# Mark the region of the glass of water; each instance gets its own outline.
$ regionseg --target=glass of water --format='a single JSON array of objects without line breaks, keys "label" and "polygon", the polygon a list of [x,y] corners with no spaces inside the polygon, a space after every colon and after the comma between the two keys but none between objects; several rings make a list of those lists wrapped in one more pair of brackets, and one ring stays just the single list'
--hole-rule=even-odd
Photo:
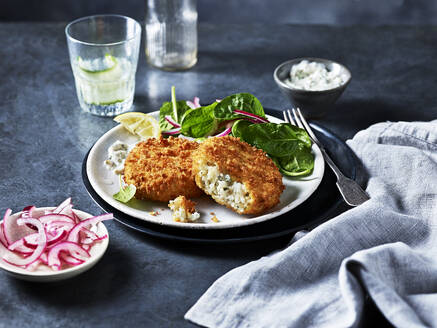
[{"label": "glass of water", "polygon": [[154,66],[166,70],[182,70],[187,69],[195,65],[197,61],[197,15],[196,0],[146,0],[146,14],[145,23],[146,45],[146,56],[149,63]]},{"label": "glass of water", "polygon": [[141,36],[141,27],[139,23],[128,17],[117,15],[97,15],[78,19],[68,24],[65,28],[71,64],[74,76],[77,94],[81,108],[85,111],[100,116],[113,116],[128,111],[131,107],[133,102],[135,86],[135,79]]}]

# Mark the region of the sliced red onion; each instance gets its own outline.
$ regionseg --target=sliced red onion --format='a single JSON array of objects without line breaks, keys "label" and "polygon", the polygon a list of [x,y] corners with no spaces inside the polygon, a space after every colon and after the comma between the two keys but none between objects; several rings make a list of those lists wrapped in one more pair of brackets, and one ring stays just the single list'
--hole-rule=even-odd
[{"label": "sliced red onion", "polygon": [[47,265],[48,263],[48,259],[47,252],[45,252],[42,254],[41,255],[40,259],[39,259],[42,263]]},{"label": "sliced red onion", "polygon": [[[10,245],[8,247],[9,250],[20,253],[21,254],[32,254],[35,250],[36,246],[35,244],[35,247],[31,247],[26,244],[24,238],[23,238],[16,241]],[[37,233],[35,234],[39,236],[39,234]]]},{"label": "sliced red onion", "polygon": [[[71,199],[69,198],[61,204],[53,211],[37,211],[33,205],[24,208],[20,217],[16,215],[11,216],[11,210],[6,211],[3,222],[0,223],[0,247],[5,262],[22,267],[30,271],[35,271],[41,263],[49,266],[56,270],[60,270],[63,264],[70,266],[80,265],[90,257],[88,251],[95,243],[108,237],[106,235],[100,236],[85,227],[89,225],[94,225],[101,221],[113,218],[112,214],[103,215],[82,221],[72,209]],[[56,254],[51,260],[51,264],[49,264],[49,254]],[[69,237],[76,240],[71,241],[65,239]],[[34,218],[36,212],[38,218]],[[77,238],[81,241],[76,242]]]},{"label": "sliced red onion", "polygon": [[67,240],[70,241],[77,243],[79,238],[79,232],[80,232],[82,228],[86,227],[89,225],[94,225],[102,221],[107,220],[113,219],[113,213],[108,213],[110,214],[106,214],[98,216],[92,217],[82,221],[74,226],[74,227],[69,233]]},{"label": "sliced red onion", "polygon": [[33,217],[33,213],[35,209],[35,206],[26,206],[22,211],[21,217],[23,218],[32,217]]},{"label": "sliced red onion", "polygon": [[26,270],[31,271],[32,271],[32,272],[36,270],[41,263],[44,263],[39,259],[37,259],[37,260],[30,264],[26,266],[25,265]]},{"label": "sliced red onion", "polygon": [[254,119],[262,122],[263,123],[268,123],[269,121],[267,119],[255,114],[240,110],[236,109],[234,109],[234,112],[240,114]]},{"label": "sliced red onion", "polygon": [[74,219],[75,223],[79,223],[81,220],[77,214],[73,211],[72,212],[72,218]]},{"label": "sliced red onion", "polygon": [[165,120],[169,122],[172,125],[177,128],[179,128],[182,126],[175,121],[173,119],[170,115],[166,115],[168,116],[165,116]]},{"label": "sliced red onion", "polygon": [[233,129],[229,127],[227,128],[222,132],[214,136],[216,137],[220,137],[225,136],[230,134],[232,130]]},{"label": "sliced red onion", "polygon": [[56,270],[60,270],[62,265],[61,259],[59,257],[60,251],[64,251],[68,253],[72,256],[80,259],[85,258],[89,258],[90,254],[78,244],[74,242],[69,241],[65,241],[58,244],[49,251],[48,256],[48,265]]},{"label": "sliced red onion", "polygon": [[17,215],[11,216],[11,209],[7,209],[3,219],[3,229],[4,235],[8,245],[9,245],[22,238],[29,234],[35,233],[35,230],[29,227],[31,225],[17,225],[17,221],[21,219]]},{"label": "sliced red onion", "polygon": [[222,99],[216,99],[216,103],[217,101],[218,103],[222,101]]},{"label": "sliced red onion", "polygon": [[75,265],[79,265],[85,262],[85,261],[78,259],[69,255],[64,252],[61,252],[59,256],[63,261],[70,265],[77,266]]},{"label": "sliced red onion", "polygon": [[48,224],[52,221],[60,221],[72,223],[74,224],[75,222],[75,220],[69,216],[68,216],[64,214],[57,214],[53,213],[51,214],[47,214],[40,217],[39,220],[41,222],[44,224]]},{"label": "sliced red onion", "polygon": [[66,215],[72,218],[73,218],[73,209],[72,211],[73,205],[71,204],[69,205],[68,205],[62,209],[59,213],[60,214]]},{"label": "sliced red onion", "polygon": [[[47,246],[49,246],[58,242],[62,240],[68,235],[68,231],[60,229],[56,232],[56,234],[55,235],[51,235],[47,234]],[[27,236],[23,238],[25,242],[25,244],[29,247],[33,247],[35,248],[40,243],[39,236],[38,234],[33,234]]]},{"label": "sliced red onion", "polygon": [[176,129],[172,129],[167,131],[163,131],[162,133],[172,135],[179,134],[181,130],[180,128],[174,128]]},{"label": "sliced red onion", "polygon": [[76,224],[77,223],[62,221],[55,220],[47,223],[46,222],[46,227],[48,231],[56,231],[59,229],[70,231]]},{"label": "sliced red onion", "polygon": [[7,248],[8,247],[8,243],[5,237],[3,229],[3,223],[4,222],[0,223],[0,242],[3,246]]},{"label": "sliced red onion", "polygon": [[192,102],[190,101],[186,101],[186,103],[190,108],[195,109],[201,107],[200,103],[200,99],[198,97],[194,97],[193,101]]},{"label": "sliced red onion", "polygon": [[58,214],[66,207],[72,204],[71,201],[71,197],[70,197],[65,200],[52,211],[53,213]]},{"label": "sliced red onion", "polygon": [[43,224],[37,219],[29,218],[21,218],[16,221],[17,225],[24,226],[28,223],[34,226],[38,229],[39,239],[39,243],[37,247],[32,254],[28,257],[24,258],[18,256],[14,254],[16,256],[11,256],[11,253],[6,254],[3,258],[8,263],[19,266],[26,266],[30,264],[39,259],[41,255],[45,250],[47,241],[46,234]]}]

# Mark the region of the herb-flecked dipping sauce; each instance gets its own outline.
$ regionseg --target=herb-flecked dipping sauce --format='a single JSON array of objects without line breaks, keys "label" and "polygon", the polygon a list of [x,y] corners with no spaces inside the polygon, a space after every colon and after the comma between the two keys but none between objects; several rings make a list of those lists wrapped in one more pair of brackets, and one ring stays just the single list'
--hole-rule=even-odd
[{"label": "herb-flecked dipping sauce", "polygon": [[346,70],[339,65],[333,65],[329,70],[325,64],[317,62],[310,62],[307,60],[302,60],[299,64],[293,65],[290,71],[290,77],[284,81],[289,86],[295,89],[314,91],[322,91],[332,89],[338,87],[347,82],[350,76]]}]

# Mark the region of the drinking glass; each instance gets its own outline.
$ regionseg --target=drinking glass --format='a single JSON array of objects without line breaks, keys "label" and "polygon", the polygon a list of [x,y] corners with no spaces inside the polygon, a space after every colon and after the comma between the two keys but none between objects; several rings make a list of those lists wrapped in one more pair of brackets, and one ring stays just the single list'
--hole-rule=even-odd
[{"label": "drinking glass", "polygon": [[196,0],[146,0],[146,13],[145,24],[146,46],[146,53],[147,61],[154,66],[166,70],[182,70],[187,69],[195,65],[197,61],[197,17]]},{"label": "drinking glass", "polygon": [[65,29],[72,68],[78,97],[81,108],[85,111],[95,115],[104,116],[113,116],[128,111],[131,107],[133,102],[135,86],[135,79],[141,36],[141,25],[132,18],[118,15],[96,15],[78,19],[68,24]]}]

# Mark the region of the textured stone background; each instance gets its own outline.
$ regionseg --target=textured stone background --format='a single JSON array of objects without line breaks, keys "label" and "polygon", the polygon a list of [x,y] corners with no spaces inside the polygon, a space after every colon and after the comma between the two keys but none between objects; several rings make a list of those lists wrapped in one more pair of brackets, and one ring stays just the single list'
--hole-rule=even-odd
[{"label": "textured stone background", "polygon": [[[290,0],[198,0],[199,21],[203,22],[222,23],[268,23],[315,24],[372,24],[431,24],[437,22],[437,2],[432,0]],[[13,21],[19,20],[36,21],[69,21],[78,17],[100,13],[114,13],[126,15],[140,20],[144,18],[145,4],[146,0],[74,0],[2,0],[0,14],[0,20]]]},{"label": "textured stone background", "polygon": [[[276,109],[290,107],[273,82],[272,73],[276,65],[287,59],[300,56],[317,56],[335,59],[347,65],[352,70],[353,80],[330,114],[318,122],[346,139],[373,123],[386,120],[431,120],[437,117],[435,94],[437,78],[437,27],[345,27],[199,24],[199,63],[190,71],[173,73],[160,71],[147,66],[142,48],[136,79],[135,110],[147,112],[157,110],[162,102],[168,99],[170,86],[174,84],[179,98],[191,98],[197,94],[205,103],[237,91],[248,91],[258,96],[264,106]],[[217,278],[233,268],[265,255],[283,246],[286,240],[274,240],[254,244],[223,247],[202,247],[154,240],[114,222],[109,222],[110,242],[108,251],[96,267],[75,279],[54,285],[44,285],[21,282],[0,272],[0,327],[122,327],[127,326],[162,327],[187,327],[191,325],[183,320],[184,313]],[[72,195],[77,208],[96,214],[102,212],[88,195],[81,179],[81,165],[86,152],[101,135],[116,124],[109,118],[100,118],[82,112],[77,102],[64,34],[65,23],[32,23],[4,24],[0,25],[0,59],[0,95],[0,212],[9,207],[16,211],[29,204],[40,206],[53,205]],[[377,320],[371,314],[364,319]]]}]

